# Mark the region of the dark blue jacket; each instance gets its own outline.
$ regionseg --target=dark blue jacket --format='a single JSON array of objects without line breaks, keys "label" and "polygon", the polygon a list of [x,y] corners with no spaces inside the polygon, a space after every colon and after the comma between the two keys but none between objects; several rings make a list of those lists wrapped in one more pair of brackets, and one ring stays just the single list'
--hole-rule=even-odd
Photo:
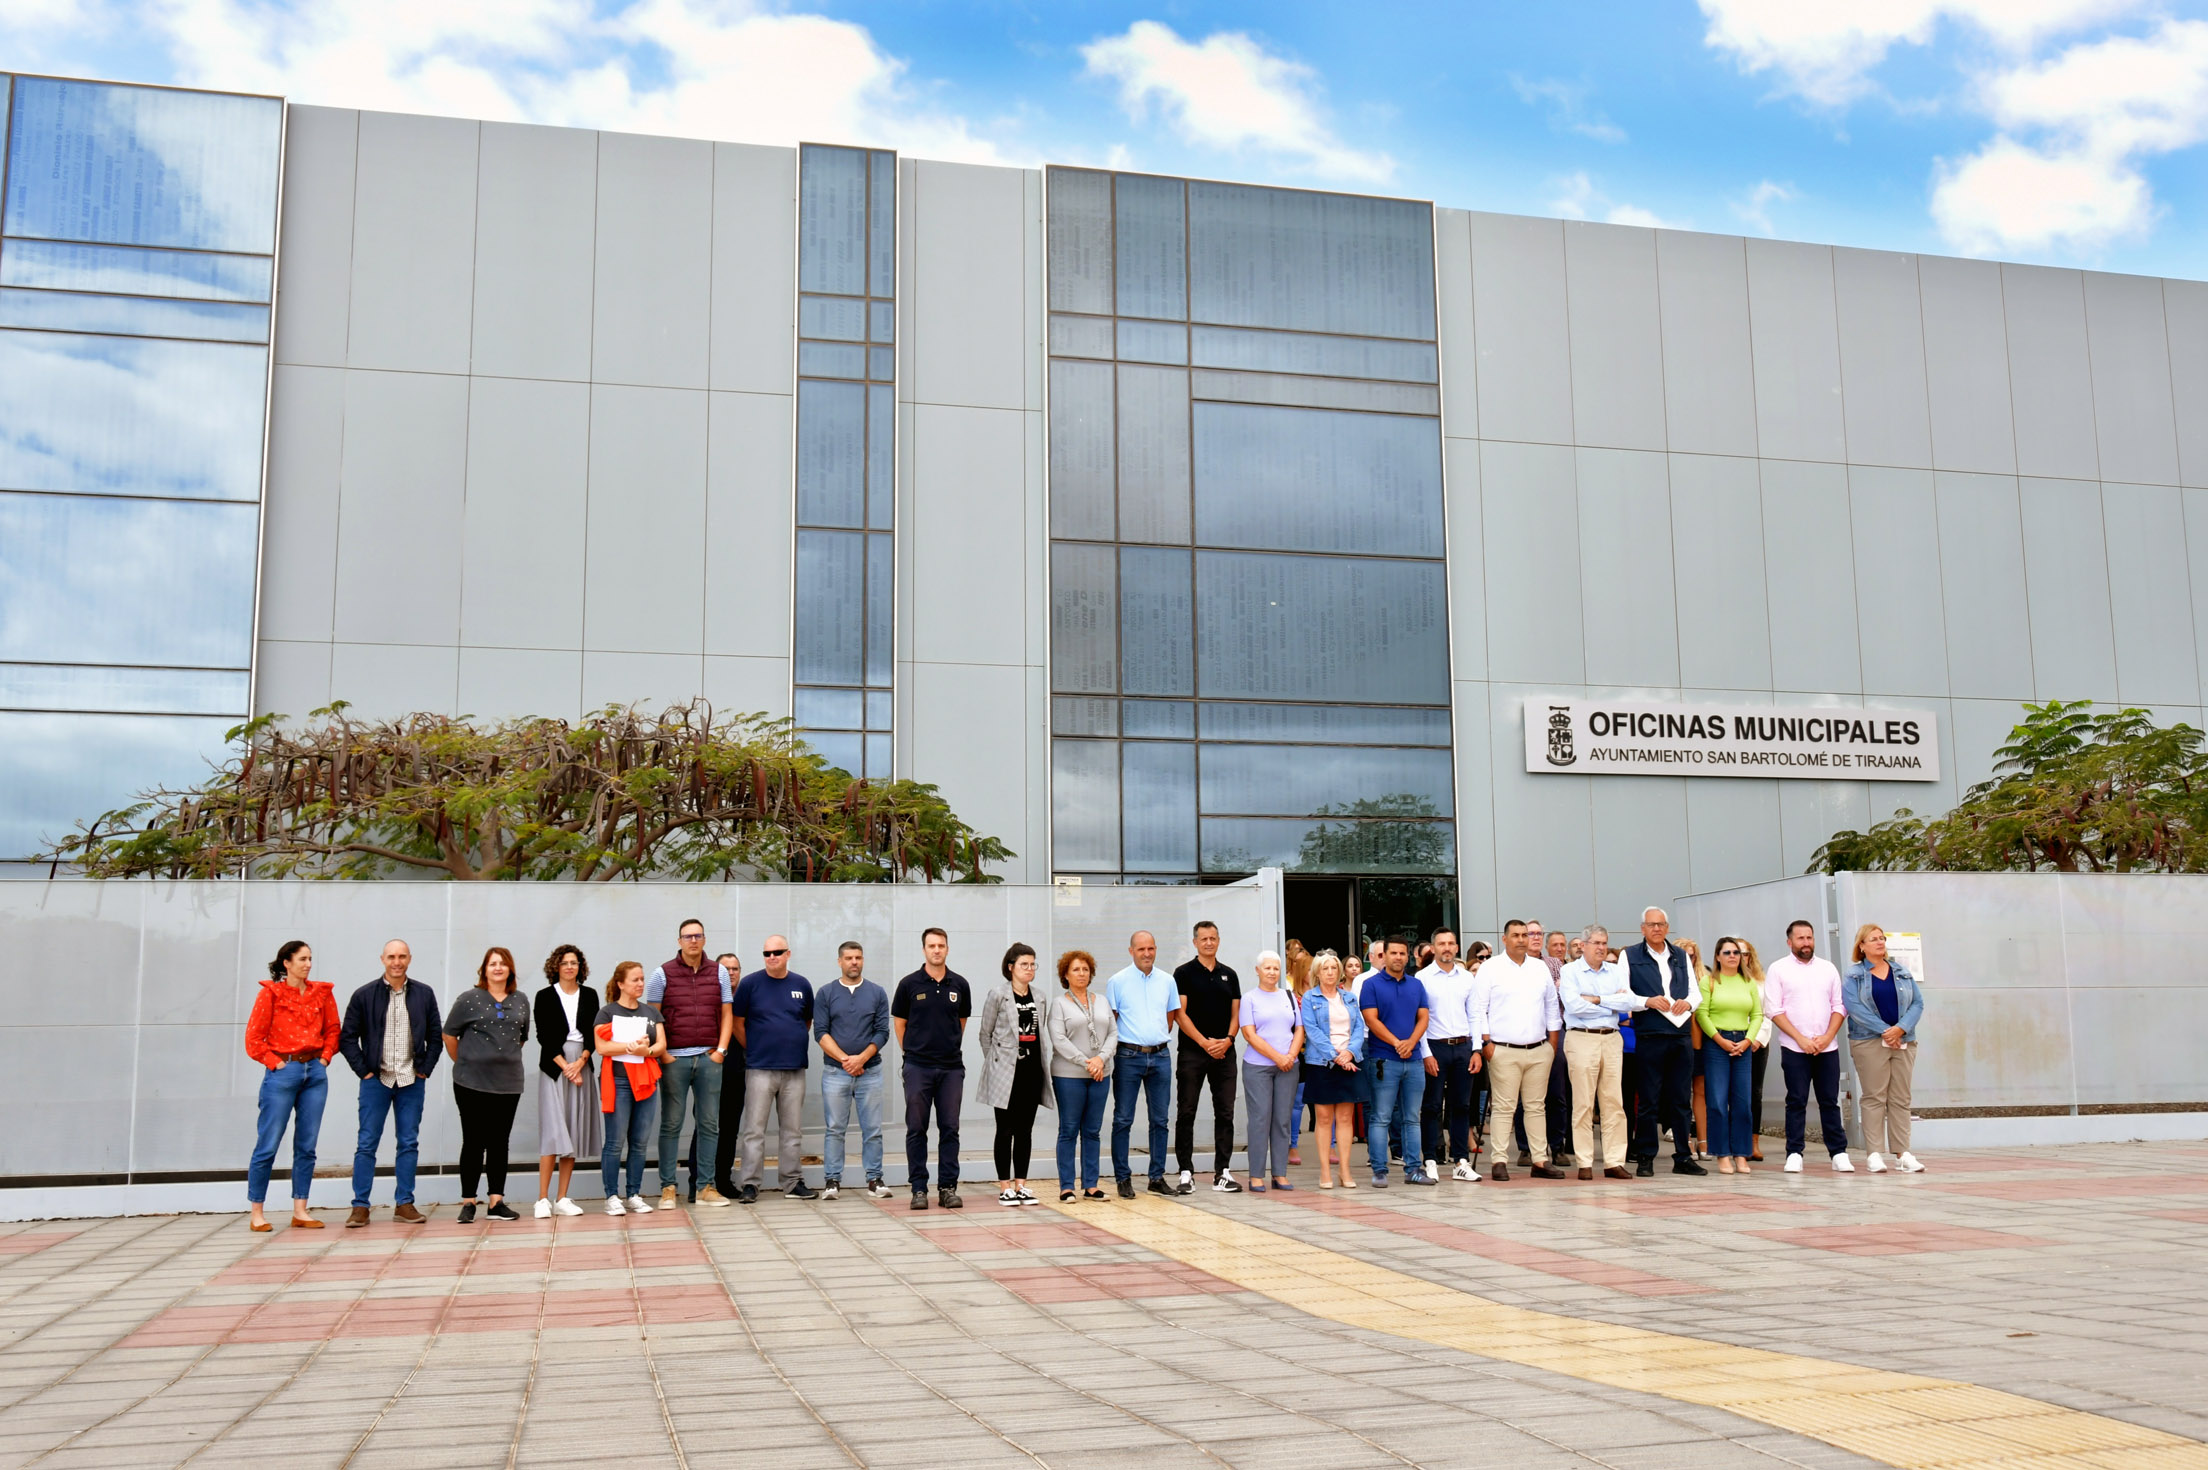
[{"label": "dark blue jacket", "polygon": [[[376,1076],[382,1056],[389,992],[386,982],[380,977],[355,991],[348,1002],[341,1030],[340,1049],[356,1076],[366,1079]],[[429,985],[408,979],[405,998],[413,1044],[413,1069],[418,1080],[429,1077],[442,1055],[441,1016],[435,993]]]},{"label": "dark blue jacket", "polygon": [[[1674,982],[1682,993],[1691,977],[1683,948],[1676,942],[1668,944],[1669,974],[1661,972],[1645,940],[1627,946],[1623,955],[1631,991],[1638,995],[1653,997],[1662,995],[1673,998]],[[1631,1022],[1637,1040],[1645,1038],[1687,1040],[1686,1030],[1674,1025],[1661,1013],[1642,1010],[1631,1013]]]}]

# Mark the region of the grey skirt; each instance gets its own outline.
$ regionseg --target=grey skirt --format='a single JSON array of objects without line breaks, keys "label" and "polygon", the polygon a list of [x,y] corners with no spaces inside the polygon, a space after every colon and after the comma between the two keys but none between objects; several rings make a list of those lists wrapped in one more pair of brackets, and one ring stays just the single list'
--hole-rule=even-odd
[{"label": "grey skirt", "polygon": [[[577,1088],[559,1077],[539,1078],[539,1156],[597,1159],[602,1153],[602,1118],[599,1093],[592,1067],[585,1067],[585,1085]],[[570,1062],[584,1055],[582,1041],[571,1038],[564,1047],[564,1056]]]}]

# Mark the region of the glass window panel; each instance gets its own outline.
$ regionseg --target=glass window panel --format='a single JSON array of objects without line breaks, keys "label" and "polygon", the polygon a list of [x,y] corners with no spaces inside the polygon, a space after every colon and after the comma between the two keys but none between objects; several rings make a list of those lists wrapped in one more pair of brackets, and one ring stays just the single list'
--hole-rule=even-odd
[{"label": "glass window panel", "polygon": [[891,530],[894,520],[894,481],[895,413],[894,388],[875,384],[867,389],[868,429],[866,464],[868,525],[875,530]]},{"label": "glass window panel", "polygon": [[1052,628],[1051,656],[1054,690],[1069,693],[1113,693],[1118,687],[1117,629],[1118,613],[1114,548],[1103,546],[1058,543],[1051,546]]},{"label": "glass window panel", "polygon": [[876,381],[889,382],[895,379],[895,350],[889,347],[873,347],[868,350],[869,362],[867,375]]},{"label": "glass window panel", "polygon": [[1120,815],[1119,746],[1111,741],[1053,740],[1052,746],[1053,868],[1061,872],[1116,872],[1120,866]]},{"label": "glass window panel", "polygon": [[826,689],[799,687],[795,689],[794,718],[799,727],[809,729],[858,729],[862,727],[863,697],[861,691],[848,689]]},{"label": "glass window panel", "polygon": [[272,258],[264,256],[226,255],[191,251],[77,244],[17,239],[0,248],[0,285],[267,304],[271,299]]},{"label": "glass window panel", "polygon": [[1445,570],[1440,562],[1202,552],[1196,554],[1200,694],[1210,697],[1342,702],[1446,704],[1449,696]]},{"label": "glass window panel", "polygon": [[1110,315],[1113,310],[1111,267],[1111,175],[1104,173],[1052,167],[1047,173],[1049,204],[1047,257],[1049,306],[1053,309]]},{"label": "glass window panel", "polygon": [[1186,702],[1138,701],[1131,700],[1124,703],[1122,717],[1125,735],[1130,738],[1175,739],[1187,740],[1195,737],[1195,705]]},{"label": "glass window panel", "polygon": [[865,736],[865,764],[864,777],[869,780],[886,781],[892,778],[892,740],[890,735],[877,733]]},{"label": "glass window panel", "polygon": [[893,697],[888,690],[867,691],[865,698],[865,714],[867,727],[878,732],[893,729]]},{"label": "glass window panel", "polygon": [[1455,873],[1454,827],[1452,822],[1316,821],[1292,818],[1206,817],[1201,822],[1203,872],[1241,875],[1269,865],[1300,873]]},{"label": "glass window panel", "polygon": [[863,619],[866,573],[865,536],[851,532],[800,530],[797,535],[796,577],[793,640],[796,679],[809,683],[861,684],[864,672]]},{"label": "glass window panel", "polygon": [[5,219],[7,234],[41,238],[272,254],[283,104],[276,99],[19,77],[14,90]]},{"label": "glass window panel", "polygon": [[1420,202],[1199,182],[1189,187],[1190,286],[1193,319],[1217,324],[1433,340],[1435,335],[1431,208]]},{"label": "glass window panel", "polygon": [[865,378],[868,349],[863,346],[802,341],[799,346],[799,373],[809,377]]},{"label": "glass window panel", "polygon": [[864,761],[863,735],[853,733],[803,730],[803,737],[827,764],[853,775],[861,775]]},{"label": "glass window panel", "polygon": [[225,733],[239,721],[233,714],[213,718],[106,714],[0,713],[0,858],[23,858],[101,814],[129,803],[137,793],[156,788],[181,788],[202,782],[226,753]]},{"label": "glass window panel", "polygon": [[869,340],[878,343],[892,343],[896,340],[895,335],[896,308],[893,301],[875,301],[868,304],[869,322]]},{"label": "glass window panel", "polygon": [[1122,745],[1123,866],[1130,871],[1159,872],[1190,872],[1196,870],[1195,747],[1191,744],[1141,744]]},{"label": "glass window panel", "polygon": [[1114,368],[1108,363],[1052,361],[1050,365],[1049,451],[1051,535],[1063,538],[1112,540],[1115,536]]},{"label": "glass window panel", "polygon": [[1049,321],[1049,352],[1054,355],[1101,358],[1111,358],[1114,354],[1114,327],[1110,319],[1054,314]]},{"label": "glass window panel", "polygon": [[1427,385],[1338,380],[1328,378],[1213,370],[1194,373],[1194,396],[1203,399],[1401,414],[1439,415],[1438,389]]},{"label": "glass window panel", "polygon": [[1053,700],[1053,734],[1074,736],[1115,736],[1118,732],[1117,725],[1119,702],[1109,698],[1057,696]]},{"label": "glass window panel", "polygon": [[101,497],[0,494],[0,661],[241,668],[250,666],[258,507]]},{"label": "glass window panel", "polygon": [[1196,326],[1191,335],[1192,362],[1202,367],[1387,380],[1429,384],[1438,382],[1438,350],[1432,343],[1203,326]]},{"label": "glass window panel", "polygon": [[1439,420],[1398,416],[1200,402],[1193,410],[1196,540],[1208,545],[1338,552],[1424,551],[1439,557],[1444,546]]},{"label": "glass window panel", "polygon": [[0,664],[0,709],[194,714],[243,716],[249,703],[249,676],[245,670],[215,670]]},{"label": "glass window panel", "polygon": [[259,498],[266,355],[265,347],[36,332],[0,331],[0,487],[247,500]]},{"label": "glass window panel", "polygon": [[866,337],[868,303],[856,298],[804,295],[799,298],[798,332],[801,337],[826,338],[841,341],[863,341]]},{"label": "glass window panel", "polygon": [[800,524],[856,528],[864,523],[865,498],[867,389],[859,384],[801,381],[798,385],[797,468],[797,513]]},{"label": "glass window panel", "polygon": [[1185,327],[1177,323],[1123,320],[1117,323],[1117,357],[1126,360],[1186,365],[1188,358],[1188,333]]},{"label": "glass window panel", "polygon": [[891,535],[878,533],[867,536],[866,598],[865,613],[867,646],[865,684],[885,689],[891,684],[894,649],[891,629],[894,606],[894,540]]},{"label": "glass window panel", "polygon": [[1123,691],[1130,694],[1185,695],[1195,693],[1189,551],[1127,546],[1121,550],[1120,629]]},{"label": "glass window panel", "polygon": [[1187,316],[1185,185],[1181,180],[1121,174],[1115,180],[1117,314],[1128,316],[1185,320]]},{"label": "glass window panel", "polygon": [[264,306],[8,288],[0,290],[0,327],[12,327],[261,343],[267,341],[269,308]]},{"label": "glass window panel", "polygon": [[1202,809],[1207,813],[1279,815],[1338,815],[1365,809],[1405,817],[1446,817],[1453,814],[1452,758],[1449,750],[1297,745],[1205,745],[1202,754]]},{"label": "glass window panel", "polygon": [[1321,704],[1317,705],[1206,703],[1201,706],[1202,735],[1205,740],[1322,742],[1388,745],[1449,746],[1450,718],[1446,709]]},{"label": "glass window panel", "polygon": [[801,150],[799,285],[801,291],[820,291],[857,296],[866,295],[866,254],[867,154],[860,149],[806,144]]},{"label": "glass window panel", "polygon": [[1187,545],[1190,538],[1190,470],[1188,373],[1179,369],[1122,365],[1118,370],[1119,539]]},{"label": "glass window panel", "polygon": [[876,297],[893,298],[896,294],[895,232],[896,228],[896,154],[886,151],[874,151],[871,156],[871,183],[869,255],[870,293]]}]

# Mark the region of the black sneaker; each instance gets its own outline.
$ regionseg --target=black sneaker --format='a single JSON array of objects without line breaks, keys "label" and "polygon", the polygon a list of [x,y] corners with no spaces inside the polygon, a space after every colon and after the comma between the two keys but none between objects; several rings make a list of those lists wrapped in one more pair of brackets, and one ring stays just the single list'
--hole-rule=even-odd
[{"label": "black sneaker", "polygon": [[474,1202],[463,1203],[456,1218],[458,1223],[464,1225],[475,1223],[477,1207]]},{"label": "black sneaker", "polygon": [[1413,1172],[1405,1176],[1404,1184],[1412,1186],[1438,1187],[1438,1181],[1422,1172]]},{"label": "black sneaker", "polygon": [[1146,1192],[1168,1197],[1177,1197],[1179,1192],[1175,1186],[1162,1177],[1150,1179]]},{"label": "black sneaker", "polygon": [[814,1200],[820,1197],[819,1192],[812,1189],[802,1179],[790,1188],[784,1191],[786,1198],[804,1200]]},{"label": "black sneaker", "polygon": [[941,1207],[947,1209],[962,1209],[963,1203],[956,1186],[940,1189],[938,1195],[938,1202]]},{"label": "black sneaker", "polygon": [[1690,1175],[1707,1175],[1709,1171],[1702,1165],[1690,1158],[1681,1157],[1674,1160],[1672,1170],[1675,1174]]},{"label": "black sneaker", "polygon": [[746,1184],[739,1190],[737,1198],[740,1203],[747,1205],[756,1204],[759,1192],[756,1184]]},{"label": "black sneaker", "polygon": [[502,1200],[487,1207],[485,1213],[488,1218],[502,1220],[517,1220],[520,1216]]},{"label": "black sneaker", "polygon": [[1121,1199],[1128,1200],[1134,1199],[1136,1192],[1130,1179],[1124,1178],[1118,1180],[1116,1185],[1118,1194]]},{"label": "black sneaker", "polygon": [[1654,1177],[1653,1159],[1643,1158],[1638,1161],[1635,1172],[1636,1177],[1645,1178]]}]

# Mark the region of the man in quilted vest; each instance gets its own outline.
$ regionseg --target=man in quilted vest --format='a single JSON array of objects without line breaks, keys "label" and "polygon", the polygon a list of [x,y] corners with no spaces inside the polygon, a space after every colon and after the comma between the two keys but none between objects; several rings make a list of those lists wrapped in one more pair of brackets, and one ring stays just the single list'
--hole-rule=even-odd
[{"label": "man in quilted vest", "polygon": [[[702,1162],[714,1161],[718,1147],[723,1067],[733,1029],[733,983],[724,966],[705,955],[705,929],[701,919],[685,919],[678,928],[678,955],[651,972],[647,980],[645,1000],[659,1007],[666,1023],[669,1052],[659,1086],[662,1101],[658,1157],[662,1208],[675,1208],[680,1201],[676,1180],[686,1102],[695,1119],[697,1158]],[[725,1208],[729,1202],[712,1183],[698,1189],[698,1204]]]}]

